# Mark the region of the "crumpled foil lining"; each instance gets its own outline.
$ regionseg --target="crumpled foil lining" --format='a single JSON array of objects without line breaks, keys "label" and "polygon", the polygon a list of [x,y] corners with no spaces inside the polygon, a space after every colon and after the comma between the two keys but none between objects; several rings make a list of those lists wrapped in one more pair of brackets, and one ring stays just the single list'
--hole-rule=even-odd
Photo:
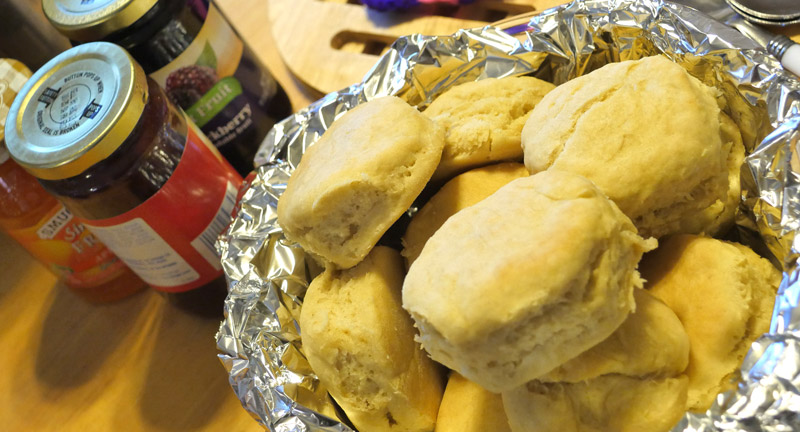
[{"label": "crumpled foil lining", "polygon": [[740,127],[749,155],[742,170],[743,204],[736,218],[740,234],[783,265],[784,273],[769,333],[759,338],[744,361],[738,391],[721,394],[706,415],[686,414],[674,431],[800,431],[800,272],[797,261],[800,251],[800,237],[794,235],[800,224],[800,158],[798,154],[800,115],[800,81],[782,71],[777,61],[750,39],[686,7],[656,0],[590,0],[577,2],[501,25],[504,30],[490,28],[462,31],[446,38],[414,35],[398,39],[360,83],[328,95],[275,126],[263,143],[256,162],[262,165],[244,193],[237,217],[217,244],[230,289],[217,341],[222,363],[228,371],[230,383],[246,410],[267,429],[284,432],[352,430],[337,419],[335,406],[305,360],[300,343],[298,321],[304,290],[319,270],[297,245],[285,240],[276,220],[276,203],[301,155],[337,118],[356,105],[383,95],[396,95],[423,109],[436,95],[458,83],[490,77],[529,74],[559,84],[611,62],[663,53],[706,83],[719,89],[731,116]]}]

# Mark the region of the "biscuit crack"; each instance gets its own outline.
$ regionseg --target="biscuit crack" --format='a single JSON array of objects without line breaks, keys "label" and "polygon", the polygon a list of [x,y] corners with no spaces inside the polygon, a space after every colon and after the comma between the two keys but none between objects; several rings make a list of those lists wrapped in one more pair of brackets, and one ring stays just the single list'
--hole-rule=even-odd
[{"label": "biscuit crack", "polygon": [[[607,91],[591,99],[587,100],[580,106],[575,109],[570,117],[570,127],[565,130],[558,139],[558,144],[553,150],[549,158],[549,166],[555,164],[561,154],[563,153],[569,138],[574,134],[583,117],[588,111],[597,107],[615,96],[617,92],[625,86],[629,84],[629,77],[634,70],[641,65],[637,63],[631,65],[626,71],[625,76],[621,79],[617,85],[613,86]],[[576,86],[569,95],[571,99],[574,94],[583,89],[583,86]]]}]

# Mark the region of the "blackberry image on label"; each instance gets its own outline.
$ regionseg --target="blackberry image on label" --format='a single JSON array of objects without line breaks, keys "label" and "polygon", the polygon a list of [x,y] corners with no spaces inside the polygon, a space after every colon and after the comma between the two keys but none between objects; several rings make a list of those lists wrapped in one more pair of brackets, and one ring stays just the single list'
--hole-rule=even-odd
[{"label": "blackberry image on label", "polygon": [[43,11],[52,24],[76,45],[100,40],[114,43],[126,49],[143,68],[145,72],[165,90],[170,101],[179,106],[210,140],[241,175],[246,175],[254,169],[254,159],[261,143],[274,124],[292,114],[291,102],[282,87],[241,38],[221,11],[210,0],[88,0],[84,6],[76,6],[78,0],[42,0]]},{"label": "blackberry image on label", "polygon": [[196,65],[188,65],[180,68],[170,73],[166,81],[166,91],[169,98],[172,102],[180,106],[185,107],[190,106],[196,102],[213,87],[218,80],[216,70],[208,66]]}]

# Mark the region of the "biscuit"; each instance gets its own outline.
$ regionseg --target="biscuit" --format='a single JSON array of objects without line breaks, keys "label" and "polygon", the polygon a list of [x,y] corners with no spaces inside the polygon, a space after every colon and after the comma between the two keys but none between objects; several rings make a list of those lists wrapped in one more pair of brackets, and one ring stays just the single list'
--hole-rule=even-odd
[{"label": "biscuit", "polygon": [[534,381],[512,391],[503,393],[503,404],[513,432],[667,432],[679,421],[685,410],[688,379],[684,376],[658,379],[639,378],[620,375],[607,375],[584,382],[568,384],[564,383],[546,384]]},{"label": "biscuit", "polygon": [[632,431],[667,432],[684,413],[689,379],[683,373],[687,366],[689,353],[689,338],[680,321],[670,308],[643,289],[635,289],[636,309],[609,338],[542,377],[516,389],[503,393],[503,401],[513,432],[612,431]]},{"label": "biscuit", "polygon": [[419,341],[433,358],[490,391],[498,392],[519,386],[546,373],[610,336],[634,308],[633,289],[642,285],[636,266],[643,252],[653,248],[655,241],[641,239],[629,219],[588,180],[570,173],[550,171],[512,181],[484,200],[455,214],[429,239],[420,255],[410,268],[403,286],[403,307],[412,315],[420,332]]},{"label": "biscuit", "polygon": [[352,267],[362,260],[385,232],[408,208],[427,183],[439,162],[444,142],[442,129],[399,98],[383,97],[358,106],[334,122],[317,143],[308,148],[289,180],[285,191],[278,201],[278,221],[287,238],[298,243],[308,252],[341,268]]},{"label": "biscuit", "polygon": [[[740,163],[741,137],[737,140],[721,127],[720,110],[715,99],[716,91],[691,76],[681,67],[661,55],[636,60],[609,64],[590,73],[567,82],[546,95],[531,113],[522,132],[525,166],[533,173],[548,169],[568,171],[584,176],[592,181],[630,217],[642,235],[658,237],[677,232],[712,232],[730,225],[731,213],[723,210],[736,207],[728,202],[732,196],[738,197],[738,189],[731,192],[730,172],[739,170],[729,165]],[[731,148],[739,145],[733,155]]]},{"label": "biscuit", "polygon": [[724,200],[719,200],[705,209],[701,210],[695,217],[682,219],[679,232],[704,234],[710,236],[714,236],[725,232],[733,226],[735,217],[735,212],[741,201],[740,171],[745,157],[741,131],[733,120],[724,113],[720,113],[720,132],[723,143],[731,142],[731,149],[726,162],[728,177],[728,191]]},{"label": "biscuit", "polygon": [[433,431],[443,391],[443,380],[438,365],[431,361],[414,340],[415,331],[411,319],[401,307],[401,288],[403,277],[402,259],[396,251],[379,245],[356,267],[346,270],[328,269],[313,280],[307,291],[301,311],[300,322],[303,350],[314,372],[357,429],[363,431]]},{"label": "biscuit", "polygon": [[439,410],[435,432],[511,432],[504,410],[501,395],[489,392],[478,385],[468,380],[456,372],[452,372],[448,380]]},{"label": "biscuit", "polygon": [[435,99],[423,113],[445,128],[445,146],[440,164],[433,176],[433,181],[446,180],[454,175],[472,168],[498,161],[516,159],[521,160],[523,154],[520,139],[520,133],[530,112],[546,93],[556,87],[552,84],[532,77],[508,77],[498,79],[492,78],[462,84],[452,88]]},{"label": "biscuit", "polygon": [[462,209],[472,205],[489,196],[502,186],[514,179],[530,175],[523,164],[517,163],[501,163],[471,170],[457,176],[446,183],[413,217],[407,228],[402,240],[404,248],[402,254],[406,259],[408,266],[417,258],[427,240],[448,218]]},{"label": "biscuit", "polygon": [[780,272],[767,261],[745,246],[700,236],[681,235],[667,238],[659,248],[642,259],[641,274],[647,281],[646,288],[671,308],[684,325],[690,339],[690,354],[687,372],[689,380],[688,410],[704,412],[711,405],[719,392],[735,388],[734,379],[752,342],[768,330],[777,289],[780,282]]},{"label": "biscuit", "polygon": [[689,338],[679,319],[668,306],[643,289],[635,289],[634,294],[636,309],[610,337],[540,378],[540,382],[564,382],[571,383],[585,381],[602,375],[613,374],[623,374],[629,376],[649,376],[672,377],[677,376],[684,372],[687,366],[689,357]]}]

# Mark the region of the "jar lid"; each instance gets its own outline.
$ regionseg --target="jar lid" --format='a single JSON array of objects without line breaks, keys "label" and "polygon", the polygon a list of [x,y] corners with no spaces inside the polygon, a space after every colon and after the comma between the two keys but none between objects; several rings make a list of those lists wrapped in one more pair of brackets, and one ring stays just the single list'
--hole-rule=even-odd
[{"label": "jar lid", "polygon": [[111,155],[128,137],[140,118],[148,99],[147,81],[144,71],[123,48],[107,42],[96,42],[78,46],[61,53],[35,72],[22,88],[13,103],[8,115],[5,134],[7,148],[13,158],[36,177],[50,180],[63,179],[77,175]]},{"label": "jar lid", "polygon": [[73,40],[84,42],[101,39],[114,32],[128,27],[142,17],[156,5],[159,0],[42,0],[43,11],[53,26],[66,36]]},{"label": "jar lid", "polygon": [[[23,63],[12,59],[0,58],[0,145],[4,138],[4,128],[10,107],[14,99],[27,80],[31,77],[31,72]],[[4,150],[0,146],[0,163],[4,161],[2,153]]]}]

